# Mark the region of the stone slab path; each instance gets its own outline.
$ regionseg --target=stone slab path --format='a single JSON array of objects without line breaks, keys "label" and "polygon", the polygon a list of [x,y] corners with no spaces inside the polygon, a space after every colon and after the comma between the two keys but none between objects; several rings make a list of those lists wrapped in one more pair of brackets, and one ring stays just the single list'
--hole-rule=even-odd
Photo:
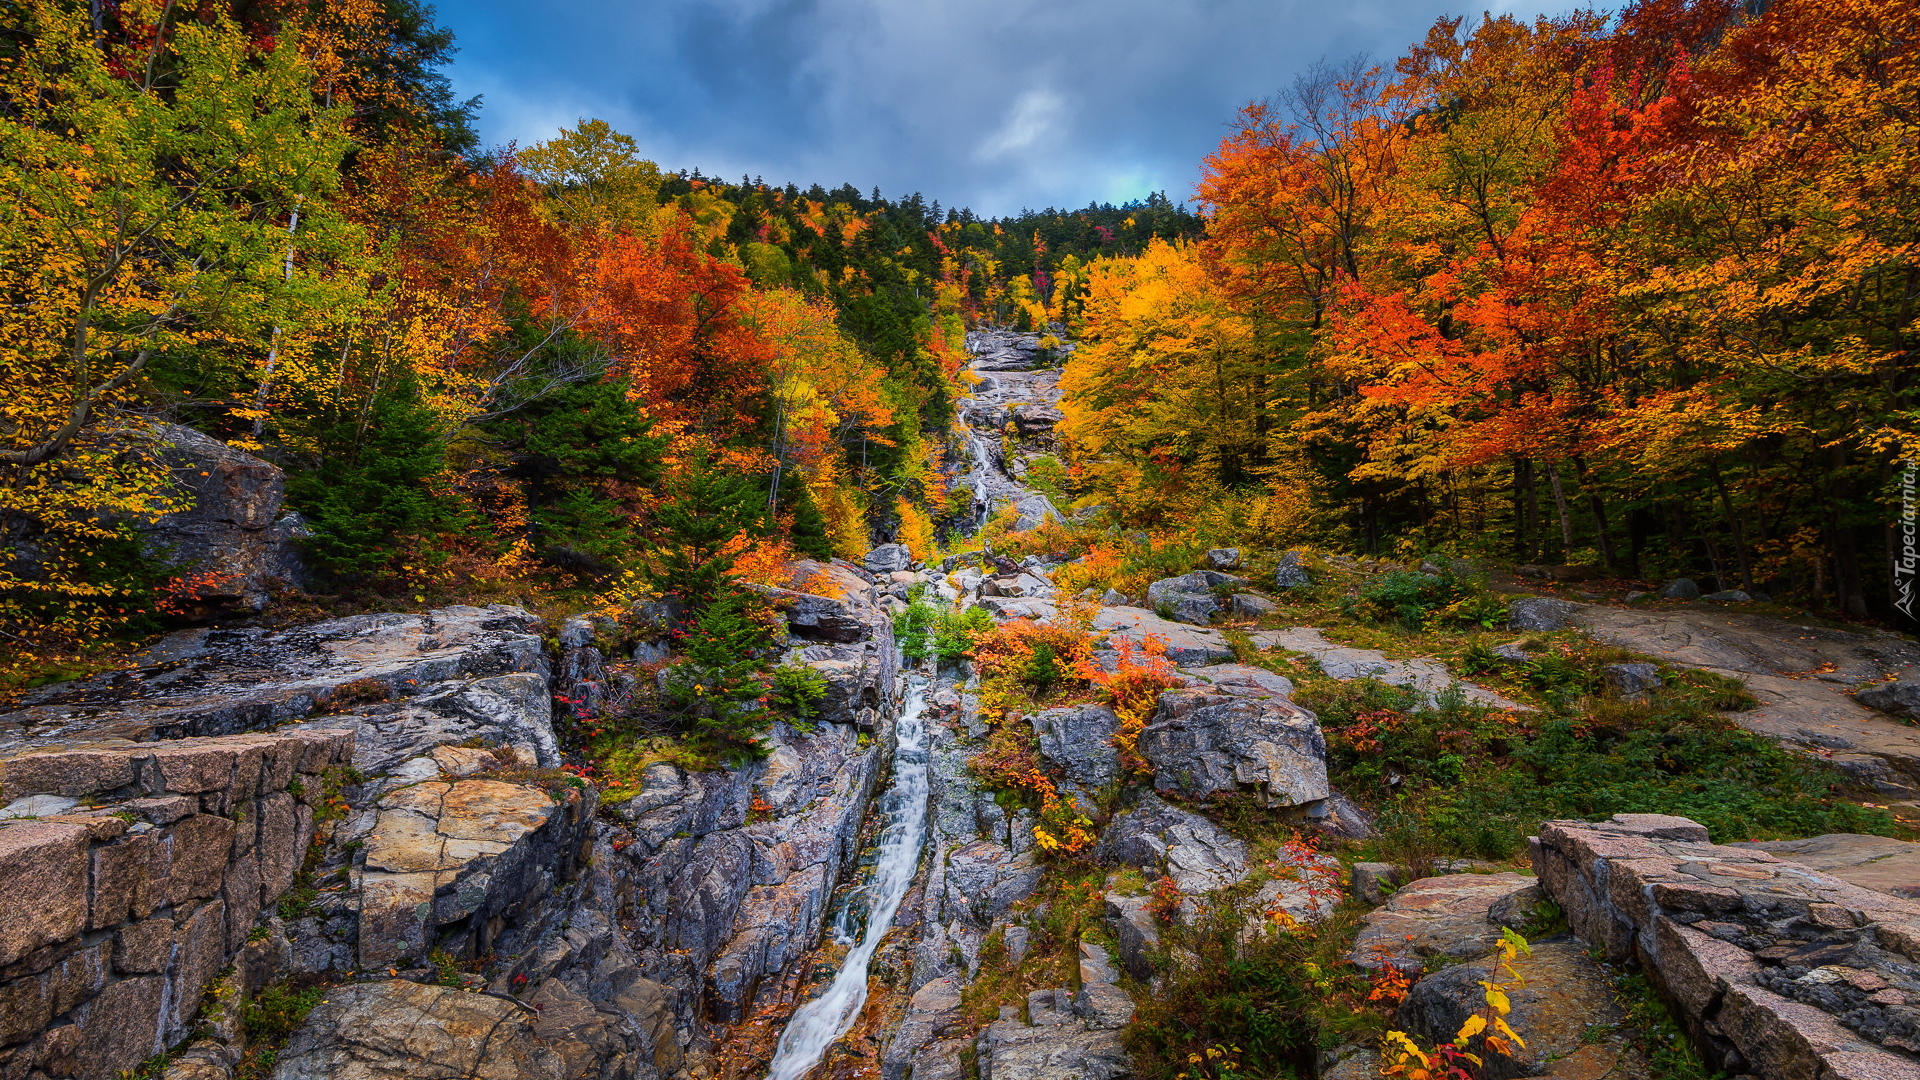
[{"label": "stone slab path", "polygon": [[1454,678],[1440,661],[1426,658],[1390,660],[1381,651],[1340,646],[1326,640],[1321,630],[1311,627],[1295,627],[1286,630],[1258,631],[1250,635],[1252,641],[1264,650],[1278,649],[1309,655],[1319,663],[1324,674],[1340,681],[1374,678],[1385,684],[1410,688],[1420,693],[1430,704],[1451,687],[1457,686],[1468,703],[1515,711],[1531,711],[1530,707],[1473,684]]}]

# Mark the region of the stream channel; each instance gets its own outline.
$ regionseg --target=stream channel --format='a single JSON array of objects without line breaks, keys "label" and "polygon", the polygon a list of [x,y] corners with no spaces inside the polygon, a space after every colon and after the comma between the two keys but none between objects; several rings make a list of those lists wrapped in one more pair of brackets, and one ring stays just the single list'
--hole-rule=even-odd
[{"label": "stream channel", "polygon": [[878,804],[885,823],[872,865],[863,869],[863,881],[849,892],[833,922],[832,931],[838,943],[854,945],[828,988],[795,1012],[783,1033],[770,1068],[769,1080],[800,1080],[819,1062],[825,1051],[853,1025],[868,997],[869,964],[915,878],[926,838],[928,809],[928,732],[924,716],[928,685],[923,677],[915,675],[895,729],[896,741],[892,783]]}]

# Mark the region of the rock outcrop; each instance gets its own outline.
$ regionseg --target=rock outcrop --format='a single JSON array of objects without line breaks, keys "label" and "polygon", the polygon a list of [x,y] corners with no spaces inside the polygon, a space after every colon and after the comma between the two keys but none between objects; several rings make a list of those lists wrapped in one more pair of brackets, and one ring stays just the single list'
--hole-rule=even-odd
[{"label": "rock outcrop", "polygon": [[1127,606],[1104,606],[1095,615],[1093,625],[1110,642],[1123,637],[1139,648],[1149,638],[1157,639],[1164,645],[1166,658],[1177,666],[1200,665],[1230,661],[1235,656],[1224,636],[1217,630],[1205,629],[1161,618],[1149,610]]},{"label": "rock outcrop", "polygon": [[0,767],[10,818],[0,826],[0,876],[9,890],[0,914],[0,1058],[11,1076],[54,1075],[104,1080],[183,1040],[209,983],[246,944],[259,916],[292,886],[314,834],[315,808],[338,786],[352,747],[349,732],[308,732],[138,744],[114,743],[6,757]]},{"label": "rock outcrop", "polygon": [[1389,966],[1408,972],[1419,972],[1430,960],[1463,961],[1485,956],[1500,938],[1503,927],[1519,928],[1529,913],[1527,900],[1537,900],[1540,895],[1536,880],[1513,873],[1455,874],[1414,880],[1395,890],[1383,906],[1367,914],[1348,959],[1362,968],[1373,969]]},{"label": "rock outcrop", "polygon": [[1735,843],[1728,846],[1756,849],[1828,874],[1859,886],[1907,899],[1920,900],[1920,843],[1873,835],[1851,834],[1826,834],[1796,840]]},{"label": "rock outcrop", "polygon": [[233,607],[257,611],[266,606],[275,590],[301,587],[307,575],[298,544],[309,532],[298,514],[282,512],[286,480],[281,468],[187,427],[163,423],[155,428],[156,450],[188,507],[136,527],[147,554],[174,567],[187,584],[183,598],[212,608]]},{"label": "rock outcrop", "polygon": [[1329,642],[1317,628],[1297,627],[1284,630],[1258,631],[1249,636],[1262,649],[1275,649],[1312,656],[1326,676],[1343,681],[1370,679],[1416,692],[1422,704],[1433,705],[1450,693],[1457,693],[1465,703],[1526,712],[1528,707],[1470,683],[1455,679],[1441,662],[1430,659],[1391,660],[1379,650],[1340,646]]},{"label": "rock outcrop", "polygon": [[[359,615],[277,631],[254,629],[193,629],[172,634],[134,658],[134,666],[76,682],[55,684],[24,695],[18,709],[0,715],[0,755],[112,738],[134,741],[229,734],[257,730],[329,712],[367,717],[367,722],[331,726],[417,731],[415,709],[491,714],[514,708],[494,701],[406,700],[464,692],[474,681],[518,674],[531,677],[497,686],[485,696],[538,701],[538,715],[545,717],[547,667],[535,619],[521,608],[447,607],[420,614]],[[489,722],[480,716],[449,719],[447,733]],[[371,730],[357,748],[365,754],[390,741]],[[541,756],[544,764],[558,764],[549,736]],[[444,740],[451,742],[485,733],[477,730]]]},{"label": "rock outcrop", "polygon": [[1307,807],[1309,815],[1320,816],[1331,793],[1327,777],[1325,739],[1313,714],[1283,698],[1256,698],[1171,691],[1162,694],[1159,709],[1138,737],[1138,749],[1154,767],[1154,786],[1158,791],[1198,798],[1249,790],[1261,805],[1271,807]]},{"label": "rock outcrop", "polygon": [[472,777],[419,783],[395,790],[379,800],[371,830],[365,835],[359,870],[360,905],[358,930],[359,966],[368,969],[417,966],[435,946],[460,959],[489,954],[506,924],[523,919],[587,858],[594,798],[590,788],[565,783],[546,787]]},{"label": "rock outcrop", "polygon": [[1703,827],[1685,818],[1623,814],[1606,823],[1547,822],[1533,846],[1533,860],[1544,890],[1562,905],[1572,930],[1611,961],[1635,960],[1671,1003],[1715,1067],[1767,1077],[1920,1077],[1920,904],[1865,888],[1752,848],[1713,845]]},{"label": "rock outcrop", "polygon": [[618,1011],[597,1007],[552,979],[525,996],[527,1001],[401,980],[383,980],[332,989],[276,1059],[272,1080],[417,1080],[421,1077],[461,1077],[476,1080],[574,1080],[581,1077],[635,1078],[642,1058]]}]

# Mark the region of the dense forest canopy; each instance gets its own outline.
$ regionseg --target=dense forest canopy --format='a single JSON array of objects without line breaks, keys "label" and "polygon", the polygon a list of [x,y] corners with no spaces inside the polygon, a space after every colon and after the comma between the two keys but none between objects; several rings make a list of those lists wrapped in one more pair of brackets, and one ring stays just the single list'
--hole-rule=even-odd
[{"label": "dense forest canopy", "polygon": [[147,446],[155,420],[185,424],[280,463],[326,586],[406,596],[516,585],[610,587],[662,561],[654,528],[691,467],[751,478],[750,514],[729,557],[766,562],[792,552],[857,555],[907,516],[942,506],[940,455],[959,385],[963,328],[976,318],[1031,325],[1056,319],[1091,258],[1199,234],[1199,218],[1165,198],[986,221],[924,200],[663,172],[631,138],[591,119],[531,147],[478,150],[471,102],[456,101],[443,71],[452,41],[413,0],[89,4],[35,0],[10,6],[0,63],[3,337],[6,565],[0,571],[7,623],[29,635],[79,636],[137,624],[197,586],[133,543],[130,526],[179,508],[180,498]]},{"label": "dense forest canopy", "polygon": [[1504,559],[1593,564],[1641,579],[1695,573],[1860,617],[1889,615],[1897,476],[1914,443],[1917,242],[1914,4],[1778,2],[1757,16],[1731,0],[1649,0],[1610,17],[1444,19],[1392,66],[1323,66],[1247,110],[1206,166],[1200,192],[1207,236],[1092,265],[1080,325],[1086,341],[1067,372],[1067,430],[1086,489],[1140,526],[1236,506],[1239,527],[1287,528],[1372,552],[1445,548]]}]

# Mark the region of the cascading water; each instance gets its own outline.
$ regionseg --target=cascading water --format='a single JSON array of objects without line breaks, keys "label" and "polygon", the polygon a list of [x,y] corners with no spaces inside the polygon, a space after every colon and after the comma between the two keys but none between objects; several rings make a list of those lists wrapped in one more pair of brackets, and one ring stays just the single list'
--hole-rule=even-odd
[{"label": "cascading water", "polygon": [[[928,807],[928,737],[924,716],[926,688],[924,679],[915,676],[895,728],[896,742],[892,783],[878,804],[886,822],[877,845],[877,856],[868,878],[850,893],[833,927],[841,942],[858,940],[827,990],[798,1009],[781,1035],[767,1080],[798,1080],[818,1063],[828,1047],[851,1027],[867,1000],[869,964],[915,877],[926,834]],[[863,930],[859,922],[862,912],[866,916]]]}]

